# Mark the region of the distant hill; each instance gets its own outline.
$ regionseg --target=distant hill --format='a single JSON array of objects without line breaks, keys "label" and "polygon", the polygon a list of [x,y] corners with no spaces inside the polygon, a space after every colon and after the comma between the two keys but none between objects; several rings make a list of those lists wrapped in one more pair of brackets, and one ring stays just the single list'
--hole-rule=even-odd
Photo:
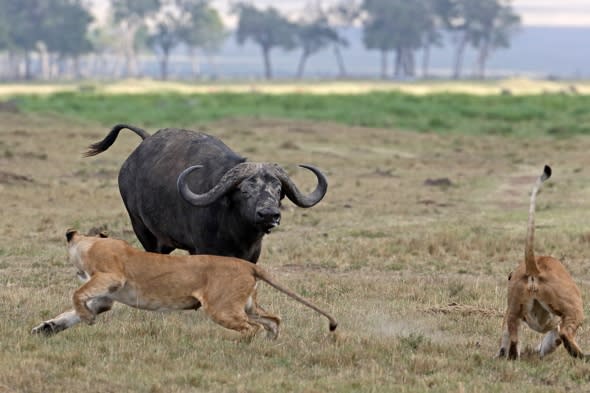
[{"label": "distant hill", "polygon": [[[488,76],[523,76],[586,79],[590,78],[590,27],[535,27],[525,26],[513,37],[512,48],[495,52],[488,63]],[[238,46],[233,35],[228,38],[220,53],[213,57],[212,63],[203,60],[202,69],[204,75],[224,77],[257,78],[263,77],[262,58],[258,47],[250,43],[242,47]],[[356,27],[344,31],[351,45],[342,52],[348,72],[352,77],[375,78],[379,75],[380,57],[378,52],[365,50],[362,45],[362,31]],[[336,62],[332,50],[325,50],[309,59],[306,68],[305,77],[335,77],[337,73]],[[293,78],[299,58],[299,51],[285,52],[277,50],[272,52],[272,60],[275,77]],[[430,61],[432,74],[442,77],[449,77],[454,51],[447,40],[445,48],[433,50]],[[469,49],[464,64],[464,76],[468,77],[473,74],[474,62],[474,51]],[[174,74],[181,75],[188,71],[188,64],[176,63],[171,70]],[[417,65],[421,65],[421,53],[417,52]],[[393,61],[392,56],[389,61],[390,67]]]}]

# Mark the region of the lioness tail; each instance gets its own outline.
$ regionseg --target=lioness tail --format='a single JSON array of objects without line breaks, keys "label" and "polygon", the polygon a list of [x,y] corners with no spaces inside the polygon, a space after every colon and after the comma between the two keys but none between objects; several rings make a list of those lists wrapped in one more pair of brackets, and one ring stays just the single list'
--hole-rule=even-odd
[{"label": "lioness tail", "polygon": [[267,272],[257,266],[253,265],[255,277],[267,283],[271,286],[290,297],[303,304],[324,316],[330,321],[329,327],[330,331],[334,331],[338,325],[337,321],[329,314],[318,307],[309,301],[295,293],[275,282]]},{"label": "lioness tail", "polygon": [[531,193],[526,241],[525,246],[525,253],[526,275],[529,276],[535,276],[539,274],[539,270],[536,261],[534,253],[534,221],[536,198],[538,192],[543,182],[551,177],[552,172],[551,167],[545,164],[543,172],[536,182]]}]

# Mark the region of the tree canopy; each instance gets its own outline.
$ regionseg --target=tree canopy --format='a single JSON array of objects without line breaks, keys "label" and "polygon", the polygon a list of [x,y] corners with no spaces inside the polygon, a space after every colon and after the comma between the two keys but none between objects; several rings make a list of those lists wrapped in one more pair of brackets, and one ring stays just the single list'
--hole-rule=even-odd
[{"label": "tree canopy", "polygon": [[[416,55],[422,54],[422,76],[427,77],[431,46],[442,46],[445,41],[453,47],[453,77],[461,78],[464,53],[471,50],[477,55],[475,74],[483,79],[487,62],[497,50],[509,47],[512,36],[520,27],[520,18],[514,11],[509,0],[338,0],[323,8],[319,1],[313,14],[309,7],[296,15],[285,16],[275,7],[257,8],[249,2],[232,3],[237,22],[234,36],[240,46],[250,41],[260,48],[265,78],[273,78],[271,55],[275,49],[291,50],[299,49],[301,54],[295,76],[303,76],[307,59],[321,51],[332,49],[336,58],[340,77],[346,74],[343,49],[349,45],[346,28],[362,26],[362,42],[365,48],[381,52],[381,77],[407,78],[416,76]],[[8,54],[16,76],[28,78],[52,75],[47,69],[60,69],[73,62],[77,69],[80,58],[88,64],[88,57],[102,57],[104,66],[119,70],[119,76],[140,76],[142,69],[138,54],[149,51],[158,57],[161,78],[167,78],[169,58],[176,48],[185,48],[196,76],[198,72],[198,53],[204,53],[208,58],[222,46],[229,34],[220,15],[209,0],[105,0],[110,6],[107,22],[95,23],[87,0],[0,0],[0,51]],[[393,55],[393,74],[389,69],[389,58]]]},{"label": "tree canopy", "polygon": [[261,47],[265,69],[265,75],[267,79],[272,79],[272,67],[270,59],[270,53],[273,48],[280,48],[291,51],[296,45],[295,33],[296,31],[294,24],[281,15],[277,9],[270,7],[265,10],[260,10],[250,4],[244,3],[238,3],[235,7],[234,12],[238,15],[239,19],[236,34],[236,39],[239,45],[243,45],[247,40],[251,40]]}]

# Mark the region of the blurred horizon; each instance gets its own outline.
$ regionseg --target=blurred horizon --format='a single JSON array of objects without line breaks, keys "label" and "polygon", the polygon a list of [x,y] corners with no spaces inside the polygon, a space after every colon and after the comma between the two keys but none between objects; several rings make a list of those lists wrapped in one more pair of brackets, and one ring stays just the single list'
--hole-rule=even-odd
[{"label": "blurred horizon", "polygon": [[30,0],[28,4],[0,0],[0,17],[4,18],[4,29],[0,33],[0,80],[70,80],[83,79],[112,80],[143,77],[181,80],[254,79],[357,79],[410,81],[420,79],[472,79],[527,78],[552,80],[563,79],[590,79],[590,52],[587,47],[590,34],[590,0],[572,0],[565,2],[538,0],[320,0],[120,0]]},{"label": "blurred horizon", "polygon": [[[545,27],[550,26],[556,27],[563,26],[590,27],[590,0],[569,0],[565,2],[557,2],[553,0],[514,0],[512,4],[515,11],[522,16],[522,25],[527,26]],[[298,16],[306,6],[317,4],[327,5],[334,4],[338,0],[247,0],[246,3],[250,3],[259,8],[274,7],[293,16]],[[218,9],[222,17],[230,29],[235,29],[237,18],[231,14],[231,5],[237,2],[236,0],[211,0],[211,4]],[[109,2],[102,0],[89,0],[98,20],[105,20],[108,11]]]}]

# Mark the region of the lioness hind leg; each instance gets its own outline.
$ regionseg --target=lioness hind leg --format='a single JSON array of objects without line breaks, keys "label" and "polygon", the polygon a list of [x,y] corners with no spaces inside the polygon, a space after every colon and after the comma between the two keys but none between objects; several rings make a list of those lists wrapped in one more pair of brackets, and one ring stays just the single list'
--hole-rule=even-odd
[{"label": "lioness hind leg", "polygon": [[[69,310],[59,315],[52,319],[43,322],[31,330],[31,334],[41,334],[47,336],[51,336],[69,328],[79,323],[81,320],[75,310]],[[113,300],[108,298],[94,298],[88,302],[87,306],[96,314],[104,313],[112,308]]]},{"label": "lioness hind leg", "polygon": [[580,320],[576,318],[565,317],[563,320],[559,335],[564,345],[570,356],[577,358],[584,358],[584,355],[580,348],[575,340],[575,335],[578,328],[581,324]]},{"label": "lioness hind leg", "polygon": [[511,360],[519,359],[520,351],[518,343],[518,332],[521,319],[507,311],[503,324],[503,331],[500,348],[497,357],[502,358],[506,357]]},{"label": "lioness hind leg", "polygon": [[279,332],[280,318],[268,312],[257,304],[257,295],[256,286],[254,286],[252,293],[247,299],[244,308],[250,322],[261,325],[267,332],[267,338],[272,339],[278,338]]},{"label": "lioness hind leg", "polygon": [[237,331],[247,337],[254,337],[261,327],[260,324],[250,320],[249,319],[243,310],[240,312],[222,312],[208,313],[212,319],[214,321],[225,328]]},{"label": "lioness hind leg", "polygon": [[196,292],[192,294],[199,302],[202,306],[206,314],[216,323],[226,328],[240,332],[242,335],[251,337],[254,336],[261,327],[260,324],[249,321],[248,317],[243,307],[243,304],[237,303],[232,303],[225,298],[222,298],[216,302],[207,302],[201,294]]},{"label": "lioness hind leg", "polygon": [[247,314],[250,322],[258,324],[263,326],[263,327],[267,332],[267,338],[272,339],[277,339],[279,335],[280,331],[280,318],[270,314],[261,315],[259,314]]}]

